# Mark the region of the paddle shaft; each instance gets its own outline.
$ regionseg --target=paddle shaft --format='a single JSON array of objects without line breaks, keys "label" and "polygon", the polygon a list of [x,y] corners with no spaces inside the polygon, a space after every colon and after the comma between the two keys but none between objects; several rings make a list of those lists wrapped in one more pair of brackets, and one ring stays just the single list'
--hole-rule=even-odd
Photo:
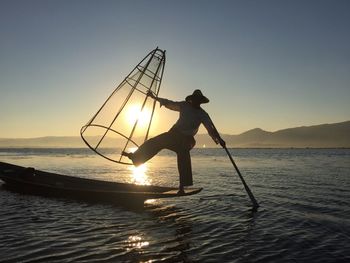
[{"label": "paddle shaft", "polygon": [[259,206],[259,205],[256,200],[253,194],[248,186],[245,181],[232,157],[230,153],[226,147],[227,146],[223,145],[222,146],[225,150],[237,172],[237,173],[239,176],[249,197],[250,198],[253,205],[253,209],[256,210]]},{"label": "paddle shaft", "polygon": [[[225,150],[231,162],[236,170],[238,175],[241,180],[248,195],[253,205],[253,210],[255,211],[259,206],[259,205],[250,189],[249,188],[239,170],[230,153],[226,147],[225,142],[223,145],[220,141],[220,144]],[[220,135],[215,126],[213,122],[211,122],[212,126],[212,127],[215,131],[216,135],[217,133],[218,138],[220,138]]]}]

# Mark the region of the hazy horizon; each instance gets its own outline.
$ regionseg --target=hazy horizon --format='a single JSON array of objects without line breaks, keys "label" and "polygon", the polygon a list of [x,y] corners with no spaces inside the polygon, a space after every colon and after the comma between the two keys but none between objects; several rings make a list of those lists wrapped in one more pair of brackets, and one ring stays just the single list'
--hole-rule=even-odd
[{"label": "hazy horizon", "polygon": [[[350,121],[339,123],[297,127],[279,130],[274,132],[270,132],[259,129],[253,129],[237,135],[229,134],[222,134],[227,146],[237,148],[328,148],[350,148]],[[39,147],[46,148],[87,148],[82,139],[78,136],[44,136],[46,137],[24,138],[0,138],[0,148],[35,148]],[[117,148],[125,146],[125,140],[122,136],[116,137],[111,134],[106,136],[102,148]],[[198,134],[195,136],[196,144],[196,148],[213,147],[220,147],[213,142],[208,134]],[[91,145],[96,145],[100,138],[99,136],[83,136]],[[144,137],[133,137],[134,142],[142,142]]]},{"label": "hazy horizon", "polygon": [[[272,131],[270,130],[266,130],[259,127],[255,127],[251,129],[246,130],[239,133],[233,134],[235,133],[223,133],[221,134],[228,135],[232,135],[237,136],[235,135],[240,135],[246,132],[257,129],[260,129],[266,132],[272,133],[277,132],[283,130],[298,128],[306,127],[310,127],[324,125],[335,124],[339,124],[337,123],[319,123],[321,124],[307,125],[300,126],[294,127],[288,127]],[[55,134],[51,135],[47,135],[32,137],[0,137],[0,139],[34,139],[48,137],[80,137],[80,133],[78,132],[79,133],[68,135],[59,135]],[[203,132],[198,132],[197,135],[206,135],[207,133],[203,128],[199,130]],[[350,120],[345,120],[340,122],[339,123],[349,122]]]}]

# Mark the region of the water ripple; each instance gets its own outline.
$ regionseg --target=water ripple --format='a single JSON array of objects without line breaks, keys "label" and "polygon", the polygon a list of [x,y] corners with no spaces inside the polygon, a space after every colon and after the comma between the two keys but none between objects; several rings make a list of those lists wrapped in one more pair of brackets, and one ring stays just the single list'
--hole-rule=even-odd
[{"label": "water ripple", "polygon": [[[350,165],[349,161],[350,151],[345,149],[335,150],[272,150],[243,149],[234,151],[236,159],[247,182],[253,191],[261,206],[256,214],[250,208],[251,203],[226,156],[217,150],[199,151],[192,153],[195,184],[205,188],[196,196],[153,201],[145,204],[144,208],[135,210],[108,204],[94,204],[64,199],[49,199],[44,197],[18,194],[0,187],[0,253],[2,262],[350,262]],[[68,173],[109,180],[127,180],[127,170],[107,164],[81,150],[70,150],[66,153],[63,149],[46,152],[42,150],[25,150],[22,154],[18,149],[0,153],[3,160],[26,166],[33,166],[48,170],[53,169],[62,173]],[[152,160],[150,175],[153,182],[165,185],[171,180],[177,184],[176,157],[166,153]],[[115,173],[122,173],[122,177],[114,178]]]}]

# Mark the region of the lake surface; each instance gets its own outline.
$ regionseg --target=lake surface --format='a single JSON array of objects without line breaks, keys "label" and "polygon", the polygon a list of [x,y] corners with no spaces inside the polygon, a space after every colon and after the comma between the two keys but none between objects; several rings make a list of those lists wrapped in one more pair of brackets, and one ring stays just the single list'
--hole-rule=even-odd
[{"label": "lake surface", "polygon": [[[191,152],[195,186],[204,188],[202,192],[193,196],[147,201],[143,209],[132,209],[110,204],[95,204],[65,199],[51,198],[15,193],[0,187],[0,262],[7,262],[350,262],[350,149],[234,149],[230,150],[243,176],[261,205],[255,214],[250,209],[250,201],[236,173],[225,152],[221,149],[195,149]],[[172,186],[178,186],[176,158],[172,153],[164,151],[140,169],[112,163],[94,154],[87,149],[0,149],[0,161],[69,175],[113,181]]]}]

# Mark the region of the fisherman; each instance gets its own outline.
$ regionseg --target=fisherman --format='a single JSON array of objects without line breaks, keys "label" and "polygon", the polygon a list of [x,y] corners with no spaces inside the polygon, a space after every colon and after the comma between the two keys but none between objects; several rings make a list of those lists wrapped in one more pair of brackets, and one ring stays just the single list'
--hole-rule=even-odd
[{"label": "fisherman", "polygon": [[209,134],[216,144],[219,144],[224,147],[226,145],[225,141],[221,138],[209,116],[201,107],[201,104],[209,102],[209,99],[204,96],[201,91],[197,89],[183,101],[177,102],[162,98],[157,97],[150,91],[147,95],[160,103],[160,106],[164,106],[169,109],[179,112],[179,118],[169,131],[161,134],[144,142],[134,153],[128,153],[124,152],[121,154],[131,159],[134,165],[138,166],[150,159],[163,149],[168,149],[176,152],[179,175],[179,189],[178,194],[184,194],[184,187],[193,185],[192,170],[191,166],[190,151],[195,145],[194,135],[198,132],[199,127],[202,122]]}]

